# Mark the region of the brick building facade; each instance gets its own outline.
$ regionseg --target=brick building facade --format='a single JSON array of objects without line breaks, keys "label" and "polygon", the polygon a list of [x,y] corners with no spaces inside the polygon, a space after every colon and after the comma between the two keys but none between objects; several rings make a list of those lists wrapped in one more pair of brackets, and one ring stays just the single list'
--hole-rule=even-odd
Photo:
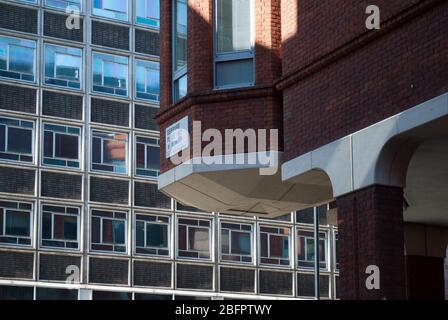
[{"label": "brick building facade", "polygon": [[[339,234],[338,253],[341,269],[341,299],[383,299],[444,298],[443,266],[448,239],[448,218],[443,194],[447,191],[446,176],[448,101],[447,60],[448,2],[443,0],[389,1],[378,0],[375,4],[380,10],[380,30],[367,30],[366,25],[368,1],[255,0],[244,2],[201,0],[188,1],[184,72],[187,85],[181,97],[173,93],[178,83],[174,73],[179,43],[175,29],[178,19],[173,16],[179,1],[165,1],[161,6],[161,54],[172,55],[173,59],[161,62],[161,108],[156,118],[161,130],[161,172],[158,188],[179,200],[212,211],[274,217],[286,212],[335,201],[337,207]],[[206,164],[185,161],[202,157],[198,152],[183,152],[184,163],[175,166],[166,153],[166,130],[186,118],[190,133],[190,146],[196,144],[192,129],[194,121],[200,121],[203,129],[277,129],[280,137],[277,148],[271,145],[268,150],[279,155],[280,172],[270,177],[260,177],[257,166]],[[380,289],[368,290],[366,268],[373,265],[381,271]],[[424,282],[417,275],[419,269],[424,275]],[[254,150],[245,149],[243,153],[248,154]],[[223,154],[213,154],[218,160]]]}]

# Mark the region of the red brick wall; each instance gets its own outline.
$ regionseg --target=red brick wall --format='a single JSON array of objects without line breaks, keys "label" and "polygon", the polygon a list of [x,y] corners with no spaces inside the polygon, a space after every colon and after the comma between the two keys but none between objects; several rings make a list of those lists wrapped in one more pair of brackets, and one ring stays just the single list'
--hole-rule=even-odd
[{"label": "red brick wall", "polygon": [[171,64],[166,62],[163,57],[171,57],[171,47],[170,30],[171,26],[167,26],[168,16],[165,10],[172,10],[165,2],[161,7],[162,14],[161,29],[162,38],[161,57],[161,111],[156,119],[160,125],[162,145],[161,150],[161,171],[164,172],[173,167],[172,163],[165,159],[165,129],[171,124],[189,114],[191,131],[193,121],[201,121],[203,130],[214,128],[224,132],[225,129],[280,129],[280,140],[282,127],[282,108],[281,97],[275,86],[275,82],[281,75],[281,47],[280,0],[255,0],[255,86],[233,90],[213,90],[213,47],[212,0],[190,0],[188,11],[188,36],[187,40],[188,70],[188,96],[175,104],[171,103],[171,82]]},{"label": "red brick wall", "polygon": [[[448,47],[446,37],[448,30],[448,0],[407,1],[375,1],[381,6],[383,19],[395,15],[394,22],[376,37],[374,32],[366,38],[367,42],[357,47],[363,40],[358,39],[345,49],[341,49],[339,59],[328,58],[324,54],[362,32],[365,16],[362,9],[365,5],[365,1],[342,1],[299,1],[298,32],[295,36],[287,27],[291,23],[282,20],[284,37],[295,37],[283,40],[283,69],[284,75],[291,71],[293,67],[301,66],[320,56],[322,61],[309,70],[302,70],[297,82],[284,86],[284,142],[286,159],[291,159],[372,124],[448,91],[448,79],[446,75],[448,68]],[[421,5],[398,14],[399,9],[417,2]],[[437,5],[424,10],[427,3]],[[409,20],[399,19],[406,16]],[[283,8],[283,12],[292,10]],[[292,5],[286,0],[285,5]],[[329,4],[336,2],[339,6]]]},{"label": "red brick wall", "polygon": [[[373,186],[341,197],[337,199],[338,215],[338,234],[337,251],[340,267],[340,299],[406,299],[405,275],[403,204],[403,192],[401,188],[380,186]],[[367,277],[366,268],[371,265],[377,265],[380,270],[380,290],[368,290],[365,285]]]}]

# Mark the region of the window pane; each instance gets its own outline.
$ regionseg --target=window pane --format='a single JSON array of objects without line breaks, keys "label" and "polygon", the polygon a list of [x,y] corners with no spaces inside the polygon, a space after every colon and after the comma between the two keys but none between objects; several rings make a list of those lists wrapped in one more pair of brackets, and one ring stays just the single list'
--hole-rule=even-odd
[{"label": "window pane", "polygon": [[121,1],[113,0],[93,0],[93,13],[96,15],[108,18],[122,20],[124,21],[128,20],[127,15],[128,0],[119,0]]},{"label": "window pane", "polygon": [[124,244],[125,242],[125,225],[124,221],[113,221],[113,243],[116,244]]},{"label": "window pane", "polygon": [[97,138],[93,138],[92,141],[92,161],[95,163],[101,163],[101,148],[102,150],[101,143],[101,139]]},{"label": "window pane", "polygon": [[6,127],[2,125],[0,125],[0,150],[1,152],[5,151],[6,146],[5,142],[6,134]]},{"label": "window pane", "polygon": [[175,71],[185,66],[187,59],[186,55],[187,55],[186,43],[187,39],[187,5],[186,0],[177,0],[175,7],[175,46]]},{"label": "window pane", "polygon": [[160,8],[159,0],[136,0],[136,22],[138,23],[145,24],[152,27],[159,28]]},{"label": "window pane", "polygon": [[16,72],[30,74],[34,74],[34,60],[33,56],[34,54],[34,49],[19,46],[11,45],[9,47],[9,58],[10,60],[9,65],[9,69]]},{"label": "window pane", "polygon": [[140,247],[144,247],[144,229],[145,223],[142,221],[137,221],[136,224],[136,246]]},{"label": "window pane", "polygon": [[159,170],[160,168],[160,147],[152,146],[148,146],[147,149],[147,168],[153,170]]},{"label": "window pane", "polygon": [[247,50],[251,48],[251,24],[252,26],[250,10],[251,0],[217,0],[217,44],[218,52],[232,52],[236,51]]},{"label": "window pane", "polygon": [[192,250],[199,251],[203,251],[207,252],[209,249],[209,230],[207,229],[201,229],[189,227],[189,248]]},{"label": "window pane", "polygon": [[251,239],[250,235],[251,234],[234,231],[232,231],[232,254],[239,254],[250,255],[251,253]]},{"label": "window pane", "polygon": [[240,60],[221,62],[216,63],[216,86],[226,86],[248,84],[252,84],[254,80],[253,79],[253,59],[247,59],[243,60]]},{"label": "window pane", "polygon": [[54,217],[55,224],[54,225],[54,237],[55,239],[64,240],[77,240],[77,217],[72,216],[68,216],[56,215]]},{"label": "window pane", "polygon": [[78,142],[79,138],[76,136],[58,134],[56,135],[55,156],[57,157],[69,159],[78,159]]},{"label": "window pane", "polygon": [[224,254],[228,254],[230,253],[229,240],[229,231],[227,230],[222,230],[221,233],[221,243],[222,253]]},{"label": "window pane", "polygon": [[270,238],[270,256],[272,257],[276,257],[287,258],[289,254],[288,240],[289,239],[281,236],[271,235]]},{"label": "window pane", "polygon": [[185,75],[175,81],[174,84],[174,100],[176,101],[186,96],[187,92],[187,75]]},{"label": "window pane", "polygon": [[146,245],[150,247],[157,247],[164,248],[168,247],[168,226],[164,225],[154,224],[148,223],[147,226],[147,241]]},{"label": "window pane", "polygon": [[6,216],[5,231],[7,235],[20,236],[30,236],[30,216],[29,212],[16,211],[12,210],[6,210]]},{"label": "window pane", "polygon": [[22,153],[31,154],[32,152],[32,131],[18,128],[9,128],[8,133],[8,152]]},{"label": "window pane", "polygon": [[126,143],[121,141],[109,140],[104,140],[103,149],[103,162],[107,164],[124,165],[125,163]]},{"label": "window pane", "polygon": [[51,240],[52,238],[52,214],[47,212],[44,212],[42,218],[42,238],[44,239]]}]

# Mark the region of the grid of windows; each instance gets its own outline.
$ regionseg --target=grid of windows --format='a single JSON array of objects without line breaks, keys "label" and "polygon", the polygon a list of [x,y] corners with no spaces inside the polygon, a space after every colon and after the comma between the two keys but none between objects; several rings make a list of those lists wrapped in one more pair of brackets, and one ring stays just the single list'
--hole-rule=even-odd
[{"label": "grid of windows", "polygon": [[[313,277],[312,268],[299,265],[298,239],[299,230],[311,231],[310,222],[302,221],[302,213],[273,220],[238,217],[216,213],[205,213],[173,201],[159,193],[153,183],[159,174],[159,136],[154,125],[141,122],[151,120],[150,114],[157,112],[160,96],[159,68],[158,57],[136,51],[138,38],[130,38],[128,50],[101,47],[89,38],[72,41],[47,36],[40,25],[36,34],[10,36],[13,30],[0,30],[0,81],[2,85],[20,87],[35,92],[35,111],[26,115],[13,110],[2,109],[0,119],[0,169],[18,170],[16,164],[35,174],[35,180],[27,182],[27,175],[13,175],[13,179],[21,179],[32,187],[18,187],[14,194],[0,194],[0,251],[2,263],[7,263],[2,254],[15,247],[32,256],[30,269],[36,280],[66,281],[66,261],[82,266],[82,283],[88,285],[91,277],[85,266],[92,263],[92,257],[102,262],[96,276],[106,281],[103,285],[132,285],[115,295],[97,291],[93,297],[122,297],[139,299],[172,298],[173,295],[130,293],[136,283],[149,283],[148,287],[183,290],[182,296],[176,295],[177,299],[198,296],[198,288],[202,288],[202,298],[218,293],[278,295],[298,298],[304,284],[297,280],[301,274]],[[139,32],[151,34],[158,32],[160,0],[112,1],[48,0],[30,1],[18,1],[32,4],[35,10],[63,13],[67,5],[83,6],[82,11],[83,25],[89,29],[94,21],[126,28],[131,36]],[[175,30],[173,83],[176,100],[185,96],[187,88],[186,66],[187,4],[185,0],[175,0]],[[18,290],[0,287],[0,296],[31,296],[37,298],[83,296],[77,291],[38,290],[31,285]],[[222,32],[222,49],[233,45],[235,50],[228,54],[224,49],[221,53],[238,59],[248,34],[237,34],[226,29],[243,18],[231,16],[235,23],[226,23]],[[330,296],[334,297],[336,273],[335,259],[328,253],[327,268],[321,272],[330,278]],[[320,227],[327,235],[326,251],[335,252],[334,240],[337,235],[333,227],[325,224]],[[136,261],[146,264],[144,279],[133,279]],[[186,276],[179,285],[176,270],[180,270]],[[226,286],[215,280],[221,274],[225,275]],[[277,282],[271,279],[280,279],[286,289],[279,290]],[[309,243],[307,254],[312,258],[313,252]],[[81,30],[88,36],[90,30]],[[43,253],[52,259],[43,259]]]}]

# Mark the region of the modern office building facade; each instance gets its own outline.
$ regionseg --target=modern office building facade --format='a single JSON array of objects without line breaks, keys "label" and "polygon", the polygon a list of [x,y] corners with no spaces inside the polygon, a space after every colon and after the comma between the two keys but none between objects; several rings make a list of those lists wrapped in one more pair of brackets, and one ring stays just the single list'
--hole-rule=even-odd
[{"label": "modern office building facade", "polygon": [[[320,215],[320,293],[322,298],[337,299],[338,267],[335,257],[337,232],[333,205],[325,205],[271,219],[206,212],[180,203],[158,191],[157,180],[160,170],[160,134],[153,118],[159,112],[160,92],[160,35],[161,15],[159,9],[166,2],[155,0],[28,0],[6,1],[0,0],[0,299],[221,299],[225,298],[258,299],[268,298],[289,299],[311,299],[315,298],[313,216],[315,210]],[[183,96],[186,68],[180,61],[172,80],[178,87],[177,96]],[[186,34],[186,2],[179,1],[179,34]]]},{"label": "modern office building facade", "polygon": [[[160,111],[155,119],[160,126],[161,170],[158,182],[160,190],[185,203],[210,211],[237,213],[242,216],[275,217],[288,212],[332,202],[337,213],[338,237],[337,249],[340,268],[340,299],[444,299],[444,263],[448,241],[448,220],[445,197],[447,193],[448,82],[446,78],[448,47],[446,39],[448,0],[382,1],[249,0],[245,1],[203,0],[191,1],[179,0],[161,2],[161,55],[173,58],[161,60],[161,95]],[[273,156],[279,169],[274,175],[259,175],[267,165],[261,161],[236,163],[235,159],[249,159],[263,155]],[[235,136],[225,140],[229,129],[248,133],[239,141],[247,144],[239,151]],[[258,148],[255,133],[268,130],[266,147]]]}]

